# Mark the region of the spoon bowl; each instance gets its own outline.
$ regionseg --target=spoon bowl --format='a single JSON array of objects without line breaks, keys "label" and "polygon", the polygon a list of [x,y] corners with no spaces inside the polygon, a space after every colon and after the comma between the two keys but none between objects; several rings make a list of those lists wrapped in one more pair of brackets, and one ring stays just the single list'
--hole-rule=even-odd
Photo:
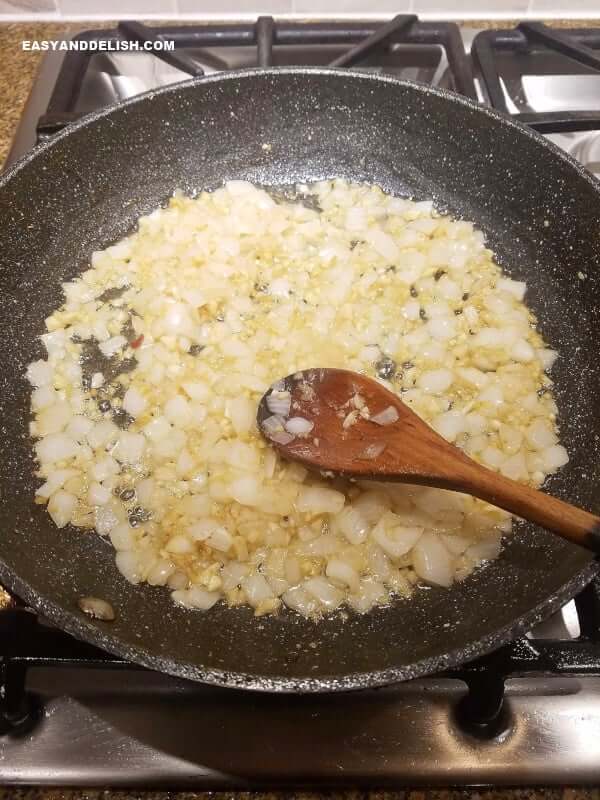
[{"label": "spoon bowl", "polygon": [[297,461],[328,476],[394,481],[425,485],[468,493],[540,525],[575,543],[600,554],[600,517],[492,471],[474,461],[439,435],[393,393],[377,381],[357,373],[339,369],[317,368],[300,371],[280,380],[267,391],[260,401],[257,416],[258,427],[267,440],[286,458]]}]

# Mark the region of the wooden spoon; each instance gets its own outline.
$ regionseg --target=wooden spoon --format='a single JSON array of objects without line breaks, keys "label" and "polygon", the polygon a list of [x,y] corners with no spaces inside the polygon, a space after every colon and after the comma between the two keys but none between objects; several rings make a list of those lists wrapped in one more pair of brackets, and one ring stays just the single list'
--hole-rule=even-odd
[{"label": "wooden spoon", "polygon": [[[375,380],[353,372],[339,369],[312,369],[296,373],[274,384],[261,399],[257,416],[258,426],[265,437],[283,456],[324,472],[365,479],[385,480],[425,485],[468,493],[550,530],[570,541],[600,554],[600,517],[498,474],[478,464],[435,432],[391,392]],[[299,431],[293,437],[288,431]]]}]

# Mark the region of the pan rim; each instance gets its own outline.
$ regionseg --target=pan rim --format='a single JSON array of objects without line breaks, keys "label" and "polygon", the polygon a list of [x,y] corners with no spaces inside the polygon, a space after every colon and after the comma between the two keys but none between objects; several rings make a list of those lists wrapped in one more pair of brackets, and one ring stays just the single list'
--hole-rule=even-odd
[{"label": "pan rim", "polygon": [[591,581],[598,574],[599,565],[593,560],[570,580],[516,621],[496,630],[464,647],[398,667],[392,667],[371,672],[354,672],[344,676],[304,677],[268,676],[194,666],[189,663],[156,655],[140,646],[126,645],[123,641],[60,605],[40,595],[27,582],[20,579],[4,561],[0,559],[0,580],[4,586],[24,600],[37,612],[68,634],[119,657],[154,671],[216,687],[270,693],[290,694],[294,693],[323,694],[381,688],[412,679],[432,675],[438,672],[460,666],[490,653],[525,633],[548,616],[557,611]]},{"label": "pan rim", "polygon": [[509,114],[481,104],[466,96],[450,90],[392,76],[369,73],[359,70],[343,68],[299,66],[284,67],[258,67],[236,70],[226,70],[208,75],[186,79],[179,82],[151,89],[123,100],[116,101],[100,109],[86,113],[79,119],[71,123],[45,141],[35,145],[6,169],[0,171],[0,189],[21,169],[40,154],[51,148],[74,132],[123,109],[163,95],[200,85],[260,77],[316,75],[326,77],[337,77],[348,76],[354,80],[407,87],[424,95],[433,95],[463,106],[516,130],[539,144],[568,164],[596,190],[600,192],[600,180],[570,154],[526,124],[515,119]]},{"label": "pan rim", "polygon": [[[316,678],[276,676],[272,677],[193,666],[186,662],[155,655],[142,647],[128,644],[106,632],[100,625],[91,623],[59,604],[42,596],[28,583],[20,578],[0,557],[0,579],[4,585],[28,603],[37,611],[66,632],[118,656],[148,668],[215,686],[281,693],[322,693],[375,688],[458,666],[472,658],[486,654],[527,631],[543,618],[555,611],[588,583],[597,573],[598,565],[592,560],[568,581],[522,616],[510,623],[463,647],[406,665],[370,672],[352,673],[339,677],[334,675]],[[499,111],[482,106],[469,98],[450,91],[388,76],[376,75],[354,70],[319,67],[287,67],[283,68],[257,68],[217,73],[153,89],[85,115],[45,142],[35,146],[0,175],[0,191],[17,174],[40,155],[56,146],[70,134],[124,109],[163,95],[207,84],[275,76],[312,76],[344,78],[372,83],[407,87],[425,96],[433,95],[464,106],[515,130],[533,140],[567,164],[596,191],[600,193],[600,182],[577,161],[539,133]]]}]

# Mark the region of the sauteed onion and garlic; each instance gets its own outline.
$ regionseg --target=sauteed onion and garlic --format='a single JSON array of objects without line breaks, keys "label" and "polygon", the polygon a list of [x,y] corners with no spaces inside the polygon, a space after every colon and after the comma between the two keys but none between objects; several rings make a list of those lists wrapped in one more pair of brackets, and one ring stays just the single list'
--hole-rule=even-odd
[{"label": "sauteed onion and garlic", "polygon": [[136,232],[92,256],[89,270],[63,286],[65,303],[46,319],[45,358],[28,366],[39,485],[36,496],[58,528],[75,526],[83,536],[94,530],[115,551],[116,565],[127,581],[167,587],[175,603],[205,611],[218,602],[250,605],[258,616],[286,607],[315,618],[342,606],[361,613],[399,597],[407,598],[424,583],[448,587],[500,553],[502,537],[511,531],[509,514],[469,496],[417,486],[331,480],[281,460],[256,429],[258,399],[277,378],[315,365],[360,371],[381,381],[447,439],[490,468],[537,487],[569,460],[559,442],[550,371],[557,354],[546,346],[524,301],[526,285],[505,276],[473,224],[437,212],[432,204],[393,197],[374,186],[334,180],[296,187],[294,192],[267,190],[239,180],[192,198],[177,193],[166,206],[140,219]]}]

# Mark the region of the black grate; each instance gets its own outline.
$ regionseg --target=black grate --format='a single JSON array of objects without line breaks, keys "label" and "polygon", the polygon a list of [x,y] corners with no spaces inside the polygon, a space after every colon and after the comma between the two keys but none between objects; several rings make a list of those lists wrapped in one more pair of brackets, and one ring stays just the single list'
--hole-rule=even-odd
[{"label": "black grate", "polygon": [[[577,638],[560,640],[519,638],[491,653],[459,668],[440,673],[435,677],[459,679],[467,685],[468,691],[456,711],[458,724],[473,734],[483,738],[495,736],[506,723],[504,701],[504,682],[510,678],[529,676],[600,676],[600,578],[596,578],[580,593],[575,600],[581,633]],[[15,600],[10,607],[0,612],[0,735],[28,729],[34,724],[38,713],[26,691],[26,677],[28,669],[36,667],[66,667],[140,670],[145,669],[78,640],[38,619],[34,612]]]},{"label": "black grate", "polygon": [[[535,65],[543,61],[550,54],[555,68],[560,69],[566,58],[571,61],[570,69],[579,66],[584,73],[600,73],[600,29],[570,29],[566,31],[558,30],[536,22],[525,22],[510,30],[486,30],[479,33],[474,39],[471,50],[474,70],[480,81],[485,101],[500,111],[510,112],[503,84],[502,60],[508,57],[523,64],[524,69],[535,70]],[[582,109],[570,111],[557,111],[537,113],[522,112],[512,115],[543,134],[584,131],[600,129],[600,111]]]},{"label": "black grate", "polygon": [[[136,22],[122,22],[115,30],[95,30],[83,32],[74,38],[81,41],[104,41],[135,40],[141,43],[157,40],[173,40],[175,51],[157,51],[152,54],[192,76],[202,75],[202,69],[188,51],[200,48],[227,48],[249,46],[256,48],[255,66],[268,67],[274,63],[274,51],[303,45],[347,47],[347,51],[330,63],[337,67],[360,65],[365,58],[375,59],[378,53],[384,55],[394,45],[438,46],[445,51],[453,87],[459,92],[476,100],[476,92],[469,59],[466,54],[458,26],[451,23],[421,22],[413,15],[399,15],[384,25],[360,22],[311,22],[277,21],[270,17],[259,17],[256,23],[219,25],[150,27]],[[91,52],[69,50],[66,55],[45,115],[38,121],[38,136],[45,139],[82,115],[76,111],[78,97],[88,68]]]}]

